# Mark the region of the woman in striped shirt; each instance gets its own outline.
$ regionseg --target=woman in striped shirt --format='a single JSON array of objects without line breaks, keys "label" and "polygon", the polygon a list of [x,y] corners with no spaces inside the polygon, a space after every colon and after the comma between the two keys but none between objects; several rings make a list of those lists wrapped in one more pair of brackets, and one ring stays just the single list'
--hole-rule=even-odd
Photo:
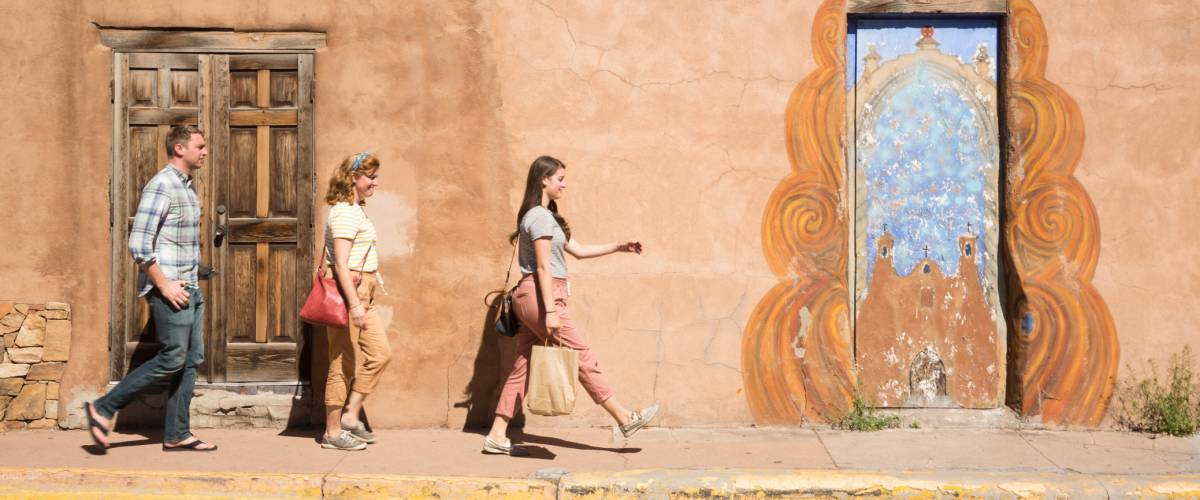
[{"label": "woman in striped shirt", "polygon": [[324,240],[327,263],[346,299],[350,326],[345,330],[330,328],[327,332],[330,361],[325,393],[326,429],[321,442],[323,449],[361,450],[376,439],[359,418],[365,397],[375,388],[380,374],[390,359],[391,349],[375,305],[376,294],[380,289],[375,228],[363,209],[366,201],[375,192],[380,162],[376,156],[364,152],[347,157],[334,172],[329,184],[326,201],[331,206],[327,219]]}]

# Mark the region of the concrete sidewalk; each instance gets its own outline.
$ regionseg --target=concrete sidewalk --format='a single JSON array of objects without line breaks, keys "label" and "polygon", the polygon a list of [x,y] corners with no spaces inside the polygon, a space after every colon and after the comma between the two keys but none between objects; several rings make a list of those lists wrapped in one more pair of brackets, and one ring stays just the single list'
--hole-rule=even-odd
[{"label": "concrete sidewalk", "polygon": [[378,431],[379,443],[360,453],[319,449],[315,431],[203,429],[196,434],[221,446],[213,453],[163,453],[156,435],[116,434],[107,455],[93,455],[86,431],[19,431],[0,435],[0,496],[16,497],[48,495],[111,497],[115,495],[197,495],[283,497],[490,496],[540,497],[797,495],[838,496],[912,495],[1009,497],[1036,496],[1104,497],[1123,496],[1200,496],[1200,438],[1172,438],[1103,431],[980,430],[976,429],[910,429],[863,433],[831,430],[763,428],[711,429],[648,429],[629,442],[613,443],[608,429],[531,429],[513,436],[531,450],[530,457],[516,458],[480,454],[482,435],[446,429]]}]

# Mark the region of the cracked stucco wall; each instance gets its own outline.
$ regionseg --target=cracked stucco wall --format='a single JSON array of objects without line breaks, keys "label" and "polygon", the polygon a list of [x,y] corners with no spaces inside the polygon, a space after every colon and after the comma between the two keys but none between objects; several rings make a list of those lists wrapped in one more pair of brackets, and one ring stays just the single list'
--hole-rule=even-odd
[{"label": "cracked stucco wall", "polygon": [[[0,185],[0,229],[11,250],[0,256],[0,298],[73,303],[76,332],[63,406],[104,387],[106,379],[109,267],[107,184],[111,169],[110,51],[102,46],[92,22],[105,25],[325,31],[329,46],[317,52],[316,159],[321,195],[326,175],[343,156],[366,148],[384,159],[380,192],[368,208],[381,231],[383,268],[391,295],[383,299],[394,357],[371,404],[373,424],[390,427],[457,426],[486,419],[494,386],[512,355],[511,345],[484,334],[483,294],[499,285],[511,250],[505,241],[528,163],[541,153],[567,161],[569,189],[561,208],[584,243],[639,238],[647,253],[571,262],[573,317],[593,347],[624,404],[661,402],[663,425],[749,424],[743,393],[739,345],[745,321],[761,294],[775,283],[761,254],[761,213],[772,188],[789,172],[782,117],[793,86],[814,68],[808,43],[817,2],[770,1],[680,2],[513,0],[330,3],[317,0],[216,0],[199,9],[187,2],[20,0],[0,4],[0,45],[13,57],[0,82],[0,156],[6,160]],[[1134,4],[1073,0],[1038,3],[1051,36],[1049,79],[1062,85],[1080,104],[1088,135],[1078,175],[1098,207],[1103,251],[1096,281],[1116,320],[1125,360],[1160,356],[1193,339],[1200,315],[1188,307],[1200,284],[1189,204],[1200,183],[1195,140],[1200,34],[1194,28],[1200,6],[1188,0]],[[572,418],[530,420],[537,426],[598,425],[608,418],[584,398]],[[319,382],[324,353],[319,338],[313,358]]]},{"label": "cracked stucco wall", "polygon": [[[774,185],[788,170],[783,131],[783,110],[796,83],[814,66],[808,54],[808,30],[815,7],[802,2],[684,3],[519,1],[483,3],[484,30],[491,35],[501,87],[501,118],[507,130],[514,170],[520,174],[538,154],[551,154],[567,162],[568,196],[560,205],[578,239],[586,243],[638,237],[647,246],[643,256],[622,255],[569,263],[573,282],[572,312],[625,405],[636,406],[655,400],[663,403],[662,425],[742,424],[751,421],[742,391],[740,365],[742,329],[757,298],[775,282],[760,253],[761,212]],[[529,418],[536,425],[602,424],[610,421],[603,411],[589,403],[578,405],[578,419]],[[516,206],[520,192],[512,191],[511,203]]]},{"label": "cracked stucco wall", "polygon": [[1200,107],[1200,55],[1195,48],[1200,41],[1200,4],[1186,0],[1167,0],[1134,5],[1121,2],[1037,2],[1049,34],[1050,55],[1046,78],[1061,85],[1078,103],[1085,123],[1086,143],[1075,175],[1090,194],[1099,215],[1101,234],[1100,260],[1093,282],[1110,308],[1120,340],[1122,374],[1128,363],[1142,369],[1146,359],[1156,359],[1162,367],[1168,355],[1190,344],[1194,352],[1200,345],[1200,315],[1191,305],[1200,291],[1200,256],[1196,246],[1198,225],[1191,213],[1200,180],[1200,156],[1194,144],[1200,137],[1200,125],[1195,116]]}]

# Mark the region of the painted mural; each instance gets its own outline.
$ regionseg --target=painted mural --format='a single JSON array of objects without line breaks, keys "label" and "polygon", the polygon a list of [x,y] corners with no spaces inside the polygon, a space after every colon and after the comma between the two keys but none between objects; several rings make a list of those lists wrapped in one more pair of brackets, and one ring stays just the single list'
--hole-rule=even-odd
[{"label": "painted mural", "polygon": [[[1072,175],[1085,142],[1080,113],[1069,95],[1044,78],[1049,40],[1040,16],[1030,0],[1009,0],[1005,38],[1009,62],[1005,68],[989,63],[1005,80],[1006,164],[1000,189],[1004,189],[1003,253],[996,252],[1006,269],[1007,292],[1001,301],[1008,323],[1007,401],[1026,415],[1039,415],[1043,421],[1095,425],[1102,419],[1111,395],[1119,350],[1113,324],[1103,300],[1091,285],[1099,251],[1098,218],[1089,197]],[[779,184],[764,209],[762,240],[765,259],[779,281],[760,301],[746,324],[742,348],[742,366],[748,405],[758,423],[795,425],[805,420],[827,421],[844,414],[859,382],[854,360],[856,318],[852,313],[850,280],[865,274],[852,270],[850,235],[860,228],[850,211],[859,207],[846,199],[858,190],[847,185],[846,115],[848,91],[858,75],[847,77],[847,21],[844,0],[824,0],[813,21],[812,46],[817,68],[796,86],[785,113],[785,131],[791,171]],[[987,244],[984,227],[950,227],[957,252],[927,261],[954,271],[957,277],[978,276],[981,294],[988,271],[977,246]],[[872,271],[888,264],[878,262],[884,244],[897,236],[883,233],[881,224],[873,248]],[[921,374],[937,368],[932,355],[924,354],[917,365]],[[996,61],[995,49],[984,48],[989,61]],[[876,45],[881,62],[888,50]],[[933,391],[939,391],[939,378],[932,377]],[[922,243],[919,262],[927,260]]]},{"label": "painted mural", "polygon": [[1005,237],[1013,271],[1008,281],[1008,309],[1013,312],[1011,323],[1012,374],[1007,386],[1011,401],[1025,414],[1042,416],[1043,421],[1095,425],[1102,421],[1113,391],[1119,360],[1119,345],[1110,312],[1092,283],[1100,251],[1099,218],[1089,196],[1073,175],[1081,156],[1085,139],[1082,115],[1073,99],[1059,86],[1045,79],[1048,51],[1048,35],[1039,13],[1030,0],[1009,0],[1009,51],[1015,63],[1010,65],[1007,94],[1009,149],[1013,151],[1008,168]]},{"label": "painted mural", "polygon": [[848,53],[857,56],[848,66],[855,139],[849,146],[855,167],[856,278],[855,283],[855,361],[866,401],[882,407],[946,407],[995,408],[1002,403],[1005,356],[1004,320],[997,289],[999,136],[997,121],[995,51],[998,27],[996,20],[868,20],[852,21],[847,35]]}]

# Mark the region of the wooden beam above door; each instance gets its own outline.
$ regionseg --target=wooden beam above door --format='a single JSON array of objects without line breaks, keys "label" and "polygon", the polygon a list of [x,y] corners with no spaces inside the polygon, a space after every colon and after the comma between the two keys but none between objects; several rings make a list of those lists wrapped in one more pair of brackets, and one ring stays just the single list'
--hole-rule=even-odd
[{"label": "wooden beam above door", "polygon": [[847,0],[847,13],[854,14],[1002,14],[1007,12],[1007,0]]},{"label": "wooden beam above door", "polygon": [[117,51],[196,53],[205,52],[227,52],[234,53],[257,52],[310,52],[326,46],[326,34],[319,32],[257,32],[219,31],[196,31],[153,29],[139,29],[99,26],[102,44]]}]

